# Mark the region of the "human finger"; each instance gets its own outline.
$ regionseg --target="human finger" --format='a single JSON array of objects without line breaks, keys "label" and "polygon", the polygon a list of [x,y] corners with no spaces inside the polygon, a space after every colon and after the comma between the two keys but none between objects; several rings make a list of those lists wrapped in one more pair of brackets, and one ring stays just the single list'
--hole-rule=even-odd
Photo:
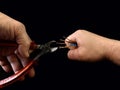
[{"label": "human finger", "polygon": [[12,70],[12,68],[6,57],[0,57],[0,65],[5,72],[11,72]]},{"label": "human finger", "polygon": [[[16,51],[16,53],[21,62],[21,63],[23,66],[24,67],[27,65],[29,65],[27,64],[31,61],[27,58],[25,58],[21,57],[18,51]],[[28,74],[30,78],[31,77],[34,77],[35,75],[35,71],[33,67],[29,70]]]},{"label": "human finger", "polygon": [[82,52],[81,54],[80,50],[76,49],[72,49],[68,51],[67,55],[69,59],[74,60],[79,60],[83,58],[82,56]]},{"label": "human finger", "polygon": [[17,55],[12,54],[14,55],[11,55],[7,56],[7,58],[14,72],[15,73],[21,69],[22,67],[21,63],[20,62],[16,56]]},{"label": "human finger", "polygon": [[18,24],[19,28],[15,29],[14,33],[15,31],[16,41],[17,42],[19,46],[18,47],[18,51],[22,57],[29,57],[29,49],[31,42],[31,40],[26,31],[26,29],[24,25],[20,23],[19,22],[19,26]]}]

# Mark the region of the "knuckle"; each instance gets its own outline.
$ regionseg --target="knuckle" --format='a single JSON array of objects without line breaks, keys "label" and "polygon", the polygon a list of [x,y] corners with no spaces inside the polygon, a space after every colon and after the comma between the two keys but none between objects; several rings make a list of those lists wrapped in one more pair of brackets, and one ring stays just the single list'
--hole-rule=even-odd
[{"label": "knuckle", "polygon": [[22,23],[17,21],[13,24],[15,25],[15,29],[19,30],[20,32],[22,30],[23,31],[27,30],[25,29],[25,25]]},{"label": "knuckle", "polygon": [[3,66],[9,65],[4,61],[0,61],[0,65]]},{"label": "knuckle", "polygon": [[77,33],[82,33],[86,31],[84,29],[80,29],[75,32]]},{"label": "knuckle", "polygon": [[23,45],[26,47],[30,46],[30,42],[27,42]]}]

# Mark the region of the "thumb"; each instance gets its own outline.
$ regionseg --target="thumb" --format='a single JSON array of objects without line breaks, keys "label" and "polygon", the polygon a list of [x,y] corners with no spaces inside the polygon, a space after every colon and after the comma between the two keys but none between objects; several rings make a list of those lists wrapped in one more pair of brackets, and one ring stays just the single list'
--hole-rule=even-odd
[{"label": "thumb", "polygon": [[16,41],[18,44],[19,45],[18,50],[19,54],[23,57],[29,57],[29,49],[31,42],[31,40],[26,31],[24,25],[23,28],[22,26],[20,30],[16,30],[15,32],[16,36]]},{"label": "thumb", "polygon": [[29,50],[30,44],[20,44],[18,48],[18,51],[20,55],[24,58],[25,57],[29,57]]},{"label": "thumb", "polygon": [[78,49],[72,49],[68,51],[67,55],[69,59],[73,60],[77,60],[81,57],[79,57],[79,53]]}]

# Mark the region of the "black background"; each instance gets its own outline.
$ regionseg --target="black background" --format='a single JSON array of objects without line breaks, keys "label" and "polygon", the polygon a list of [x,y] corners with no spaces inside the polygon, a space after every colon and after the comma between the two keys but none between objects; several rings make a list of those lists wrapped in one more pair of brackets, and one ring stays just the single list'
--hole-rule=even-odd
[{"label": "black background", "polygon": [[[50,40],[62,38],[63,36],[67,36],[75,31],[79,29],[85,29],[87,30],[103,36],[116,39],[120,39],[119,22],[120,18],[119,11],[119,3],[117,2],[110,2],[99,1],[95,2],[89,1],[84,1],[82,0],[78,2],[76,1],[53,1],[49,0],[49,1],[42,0],[40,1],[36,0],[32,1],[26,0],[1,0],[0,3],[0,11],[23,23],[26,27],[27,32],[31,38],[33,40],[37,43],[44,43]],[[57,89],[55,90],[62,89],[70,89],[74,90],[79,89],[93,89],[93,88],[97,89],[101,88],[104,89],[105,87],[108,88],[119,86],[120,76],[120,67],[107,60],[105,60],[93,63],[74,61],[69,60],[67,57],[67,50],[59,50],[59,51],[49,54],[45,55],[41,57],[39,62],[39,66],[35,67],[36,72],[36,76],[32,79],[28,78],[23,82],[19,82],[5,88],[3,89],[7,90],[9,89],[13,90],[20,89],[20,90],[27,89],[45,90],[46,89]],[[4,74],[0,74],[2,76],[4,76]]]}]

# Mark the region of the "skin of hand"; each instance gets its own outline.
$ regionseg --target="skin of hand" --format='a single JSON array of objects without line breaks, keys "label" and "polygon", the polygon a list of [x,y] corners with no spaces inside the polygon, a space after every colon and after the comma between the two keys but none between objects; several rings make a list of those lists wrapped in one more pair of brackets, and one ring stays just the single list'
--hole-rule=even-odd
[{"label": "skin of hand", "polygon": [[[25,66],[29,63],[28,56],[29,58],[29,49],[31,41],[31,40],[26,31],[26,29],[24,25],[20,22],[6,15],[1,12],[0,13],[0,40],[7,40],[16,41],[19,46],[18,47],[16,51],[14,52],[16,53],[10,54],[9,55],[10,51],[9,48],[6,53],[6,50],[2,49],[0,49],[1,54],[0,55],[0,64],[4,71],[9,72],[12,70],[13,70],[15,74],[18,70],[19,70]],[[35,72],[33,68],[28,72],[28,74],[31,78],[32,77],[35,75]]]},{"label": "skin of hand", "polygon": [[[119,56],[120,48],[120,41],[104,37],[93,33],[86,30],[77,30],[66,38],[65,42],[67,46],[70,50],[68,52],[68,58],[73,60],[86,61],[91,62],[100,60],[104,60],[102,59],[105,58],[109,60],[110,60],[116,64],[120,65],[120,54]],[[78,46],[79,47],[75,48],[74,49],[70,47],[70,42],[76,42]]]}]

